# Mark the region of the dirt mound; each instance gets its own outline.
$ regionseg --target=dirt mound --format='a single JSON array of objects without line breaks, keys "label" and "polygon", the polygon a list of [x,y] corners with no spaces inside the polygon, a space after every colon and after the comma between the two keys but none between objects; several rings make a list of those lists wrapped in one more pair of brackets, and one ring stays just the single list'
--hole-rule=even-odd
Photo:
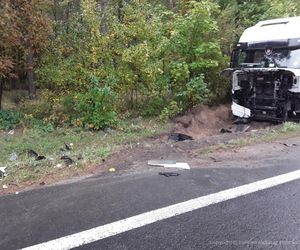
[{"label": "dirt mound", "polygon": [[213,135],[219,133],[220,129],[232,125],[232,117],[229,105],[221,105],[213,107],[203,105],[192,108],[183,115],[175,118],[174,120],[175,124],[174,132],[183,133],[191,136],[196,139],[202,138],[206,136]]}]

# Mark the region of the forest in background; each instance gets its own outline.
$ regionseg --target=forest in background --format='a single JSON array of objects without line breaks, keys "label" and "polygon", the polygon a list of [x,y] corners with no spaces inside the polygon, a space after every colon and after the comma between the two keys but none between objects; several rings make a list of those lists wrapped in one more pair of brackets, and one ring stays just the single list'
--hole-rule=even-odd
[{"label": "forest in background", "polygon": [[12,110],[0,109],[0,129],[9,129],[20,123],[26,126],[42,126],[46,129],[52,129],[58,126],[73,126],[97,130],[117,126],[121,120],[136,116],[151,117],[158,117],[162,120],[166,120],[195,105],[204,103],[213,104],[224,102],[230,98],[230,82],[219,76],[220,71],[228,66],[231,51],[243,30],[261,20],[274,18],[300,15],[300,3],[293,0],[204,0],[198,1],[188,0],[27,0],[0,0],[0,108],[4,91],[22,89],[27,91],[17,92],[13,97],[17,107]]}]

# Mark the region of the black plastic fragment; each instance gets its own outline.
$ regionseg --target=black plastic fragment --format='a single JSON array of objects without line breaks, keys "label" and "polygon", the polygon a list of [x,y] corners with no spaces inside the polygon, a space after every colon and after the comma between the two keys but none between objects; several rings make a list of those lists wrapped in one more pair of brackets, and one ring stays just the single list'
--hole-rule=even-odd
[{"label": "black plastic fragment", "polygon": [[61,160],[64,160],[65,164],[68,165],[72,165],[74,162],[72,158],[68,156],[63,156],[62,155]]},{"label": "black plastic fragment", "polygon": [[232,130],[231,129],[223,128],[220,130],[220,133],[232,133]]},{"label": "black plastic fragment", "polygon": [[179,173],[169,172],[159,172],[159,176],[160,175],[167,177],[176,177],[180,175]]},{"label": "black plastic fragment", "polygon": [[168,139],[176,141],[176,142],[181,141],[189,140],[193,140],[194,139],[190,136],[185,134],[179,133],[172,133],[170,134]]},{"label": "black plastic fragment", "polygon": [[28,150],[27,153],[29,157],[37,158],[39,156],[38,153],[33,150]]},{"label": "black plastic fragment", "polygon": [[38,153],[31,149],[27,151],[28,156],[34,158],[35,158],[36,161],[40,161],[46,159],[46,157],[38,154]]},{"label": "black plastic fragment", "polygon": [[66,150],[69,151],[71,150],[71,147],[66,143],[64,143],[65,147]]},{"label": "black plastic fragment", "polygon": [[37,156],[35,160],[38,161],[46,159],[46,157],[44,156],[39,155],[38,158]]}]

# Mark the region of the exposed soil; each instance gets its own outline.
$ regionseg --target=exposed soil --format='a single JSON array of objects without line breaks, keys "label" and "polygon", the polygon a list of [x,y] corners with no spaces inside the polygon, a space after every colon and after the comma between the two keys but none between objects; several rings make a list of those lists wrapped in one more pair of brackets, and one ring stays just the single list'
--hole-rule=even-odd
[{"label": "exposed soil", "polygon": [[175,125],[174,131],[177,132],[186,134],[191,136],[195,139],[203,138],[204,137],[217,134],[221,128],[228,127],[232,125],[232,117],[230,112],[230,108],[227,104],[214,107],[202,106],[195,107],[188,111],[183,115],[174,119]]},{"label": "exposed soil", "polygon": [[[223,143],[225,144],[234,139],[252,136],[253,133],[260,134],[265,133],[265,128],[276,125],[268,122],[252,122],[248,124],[241,124],[237,125],[233,124],[234,119],[231,114],[229,105],[222,105],[215,107],[201,106],[193,108],[181,116],[177,117],[173,120],[174,125],[171,133],[182,133],[193,137],[195,140],[188,140],[180,142],[176,142],[169,139],[169,133],[144,140],[144,141],[133,143],[112,155],[103,164],[99,165],[100,168],[112,166],[116,167],[120,171],[135,168],[147,167],[147,160],[173,160],[183,162],[187,162],[193,167],[207,167],[212,163],[219,161],[213,153],[203,155],[201,152],[212,146]],[[226,129],[227,133],[221,133],[221,128]],[[226,158],[228,150],[221,156]],[[229,153],[230,157],[236,156],[236,152],[233,156]],[[217,155],[221,152],[216,152]]]}]

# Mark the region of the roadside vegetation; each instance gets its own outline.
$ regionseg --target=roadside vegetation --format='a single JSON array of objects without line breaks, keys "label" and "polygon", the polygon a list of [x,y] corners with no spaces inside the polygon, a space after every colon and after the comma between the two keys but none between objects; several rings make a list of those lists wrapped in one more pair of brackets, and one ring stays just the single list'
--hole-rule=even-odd
[{"label": "roadside vegetation", "polygon": [[[53,176],[52,180],[58,180],[66,178],[67,176],[72,177],[87,173],[96,169],[98,165],[105,164],[106,159],[112,154],[125,147],[130,147],[131,143],[135,144],[144,139],[150,136],[154,136],[162,133],[169,129],[167,124],[151,119],[135,119],[122,123],[116,130],[108,129],[101,131],[85,131],[79,128],[58,128],[52,131],[48,131],[42,128],[16,130],[15,134],[4,133],[0,134],[0,162],[5,163],[6,171],[9,175],[2,181],[5,183],[20,185],[33,182],[42,183],[49,180]],[[35,153],[44,158],[38,159]],[[116,166],[107,166],[111,168]]]}]

